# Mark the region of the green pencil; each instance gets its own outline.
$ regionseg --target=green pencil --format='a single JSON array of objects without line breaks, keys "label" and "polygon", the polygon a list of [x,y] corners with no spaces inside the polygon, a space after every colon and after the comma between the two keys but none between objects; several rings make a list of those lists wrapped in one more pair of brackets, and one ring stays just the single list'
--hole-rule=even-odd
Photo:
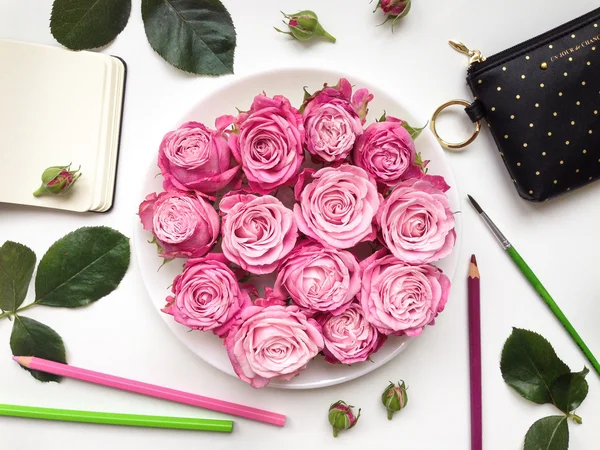
[{"label": "green pencil", "polygon": [[475,200],[468,194],[469,200],[480,216],[492,232],[503,248],[544,301],[573,339],[578,345],[586,357],[600,376],[600,364],[570,322],[534,273],[512,245]]},{"label": "green pencil", "polygon": [[187,418],[113,413],[58,409],[0,404],[0,416],[5,416],[62,421],[129,426],[177,429],[222,432],[228,433],[232,432],[233,422],[229,420],[222,420]]}]

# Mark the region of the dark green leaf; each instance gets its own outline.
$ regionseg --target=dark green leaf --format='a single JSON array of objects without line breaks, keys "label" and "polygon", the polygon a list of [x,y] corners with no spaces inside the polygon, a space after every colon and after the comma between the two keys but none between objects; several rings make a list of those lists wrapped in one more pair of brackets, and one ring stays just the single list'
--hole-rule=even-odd
[{"label": "dark green leaf", "polygon": [[81,50],[102,47],[113,41],[120,32],[126,27],[131,11],[131,0],[54,0],[50,23],[51,33],[59,43],[72,50]]},{"label": "dark green leaf", "polygon": [[549,416],[535,422],[529,429],[525,438],[524,450],[568,450],[569,432],[566,416]]},{"label": "dark green leaf", "polygon": [[[65,347],[61,338],[56,332],[49,327],[35,320],[22,316],[16,315],[10,339],[10,344],[12,352],[14,356],[32,356],[62,363],[66,363]],[[53,381],[57,382],[61,380],[60,376],[50,374],[25,368],[37,379],[44,382]]]},{"label": "dark green leaf", "polygon": [[36,302],[42,305],[70,308],[84,306],[101,298],[113,291],[119,284],[126,272],[130,259],[129,239],[119,232],[108,227],[85,227],[68,234],[53,244],[40,261],[35,281]]},{"label": "dark green leaf", "polygon": [[379,119],[376,119],[376,122],[385,122],[387,118],[386,111],[384,111],[382,115]]},{"label": "dark green leaf", "polygon": [[182,70],[196,74],[209,75],[218,75],[233,73],[233,62],[236,43],[236,34],[230,14],[222,3],[218,0],[142,0],[142,16],[148,40],[154,50],[169,63]]},{"label": "dark green leaf", "polygon": [[414,140],[417,138],[426,127],[428,123],[426,123],[423,127],[419,128],[412,127],[412,126],[407,123],[409,122],[403,121],[401,125],[402,125],[402,127],[406,129]]},{"label": "dark green leaf", "polygon": [[567,414],[573,411],[581,404],[588,394],[588,384],[585,378],[589,371],[586,367],[581,372],[564,374],[557,379],[551,387],[551,393],[556,407]]},{"label": "dark green leaf", "polygon": [[36,255],[32,250],[21,244],[9,241],[6,241],[0,249],[0,309],[7,311],[15,311],[23,302],[26,296],[36,262]]},{"label": "dark green leaf", "polygon": [[553,403],[550,388],[559,376],[570,373],[568,366],[558,358],[550,343],[539,334],[523,329],[513,328],[513,332],[504,345],[501,360],[501,371],[505,382],[515,389],[523,397],[538,404]]}]

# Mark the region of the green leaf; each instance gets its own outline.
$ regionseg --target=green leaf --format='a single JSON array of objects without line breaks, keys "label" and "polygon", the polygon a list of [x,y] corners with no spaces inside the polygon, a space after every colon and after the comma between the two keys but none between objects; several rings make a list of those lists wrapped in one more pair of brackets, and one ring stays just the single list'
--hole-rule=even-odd
[{"label": "green leaf", "polygon": [[22,304],[26,296],[35,266],[36,260],[36,255],[32,250],[21,244],[10,241],[6,241],[0,248],[0,310],[14,312]]},{"label": "green leaf", "polygon": [[423,127],[419,128],[415,128],[408,124],[408,122],[404,121],[401,124],[403,128],[404,128],[408,131],[411,136],[413,140],[417,139],[421,132],[427,127],[428,121]]},{"label": "green leaf", "polygon": [[553,403],[550,389],[558,377],[570,372],[569,367],[558,358],[550,343],[539,334],[523,329],[513,328],[513,332],[504,345],[501,358],[501,371],[505,382],[515,389],[523,397],[538,404]]},{"label": "green leaf", "polygon": [[[15,319],[10,339],[10,347],[14,356],[32,356],[62,363],[66,363],[66,359],[65,348],[61,337],[51,328],[35,320],[22,316],[15,315]],[[25,368],[31,373],[33,377],[41,381],[46,382],[52,381],[57,382],[61,380],[59,376]]]},{"label": "green leaf", "polygon": [[524,450],[567,450],[569,441],[569,432],[566,416],[549,416],[537,421],[531,426],[526,435],[525,440]]},{"label": "green leaf", "polygon": [[81,50],[102,47],[113,41],[120,32],[126,27],[131,11],[131,0],[54,0],[51,16],[50,25],[51,33],[57,41],[66,47],[73,50]]},{"label": "green leaf", "polygon": [[565,413],[568,414],[579,406],[587,396],[589,387],[585,378],[589,371],[586,367],[581,372],[564,374],[557,379],[551,387],[551,392],[555,406]]},{"label": "green leaf", "polygon": [[119,232],[108,227],[83,227],[65,236],[53,244],[40,261],[35,281],[36,303],[49,306],[74,308],[87,305],[103,297],[113,291],[119,284],[126,272],[130,262],[130,248],[128,238]]},{"label": "green leaf", "polygon": [[184,71],[204,75],[218,75],[233,73],[233,62],[236,43],[236,34],[230,14],[222,3],[218,0],[142,0],[142,16],[148,40],[154,50],[169,63]]}]

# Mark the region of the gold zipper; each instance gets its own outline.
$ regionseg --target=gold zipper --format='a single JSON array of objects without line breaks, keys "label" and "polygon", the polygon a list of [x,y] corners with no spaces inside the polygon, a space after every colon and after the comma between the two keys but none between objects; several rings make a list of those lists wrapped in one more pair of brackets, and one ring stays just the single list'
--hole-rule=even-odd
[{"label": "gold zipper", "polygon": [[457,51],[468,56],[469,60],[469,66],[476,62],[482,62],[487,59],[482,55],[480,50],[471,50],[465,45],[462,42],[451,40],[449,42],[450,46]]}]

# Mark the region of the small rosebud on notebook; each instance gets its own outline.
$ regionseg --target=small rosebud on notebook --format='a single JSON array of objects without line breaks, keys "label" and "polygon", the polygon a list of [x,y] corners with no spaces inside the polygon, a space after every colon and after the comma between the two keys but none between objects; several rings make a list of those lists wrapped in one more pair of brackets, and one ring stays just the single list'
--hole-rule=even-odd
[{"label": "small rosebud on notebook", "polygon": [[42,185],[32,194],[36,197],[46,194],[51,194],[55,195],[67,193],[82,174],[79,167],[77,170],[70,170],[71,164],[64,166],[53,166],[46,169],[42,175]]}]

